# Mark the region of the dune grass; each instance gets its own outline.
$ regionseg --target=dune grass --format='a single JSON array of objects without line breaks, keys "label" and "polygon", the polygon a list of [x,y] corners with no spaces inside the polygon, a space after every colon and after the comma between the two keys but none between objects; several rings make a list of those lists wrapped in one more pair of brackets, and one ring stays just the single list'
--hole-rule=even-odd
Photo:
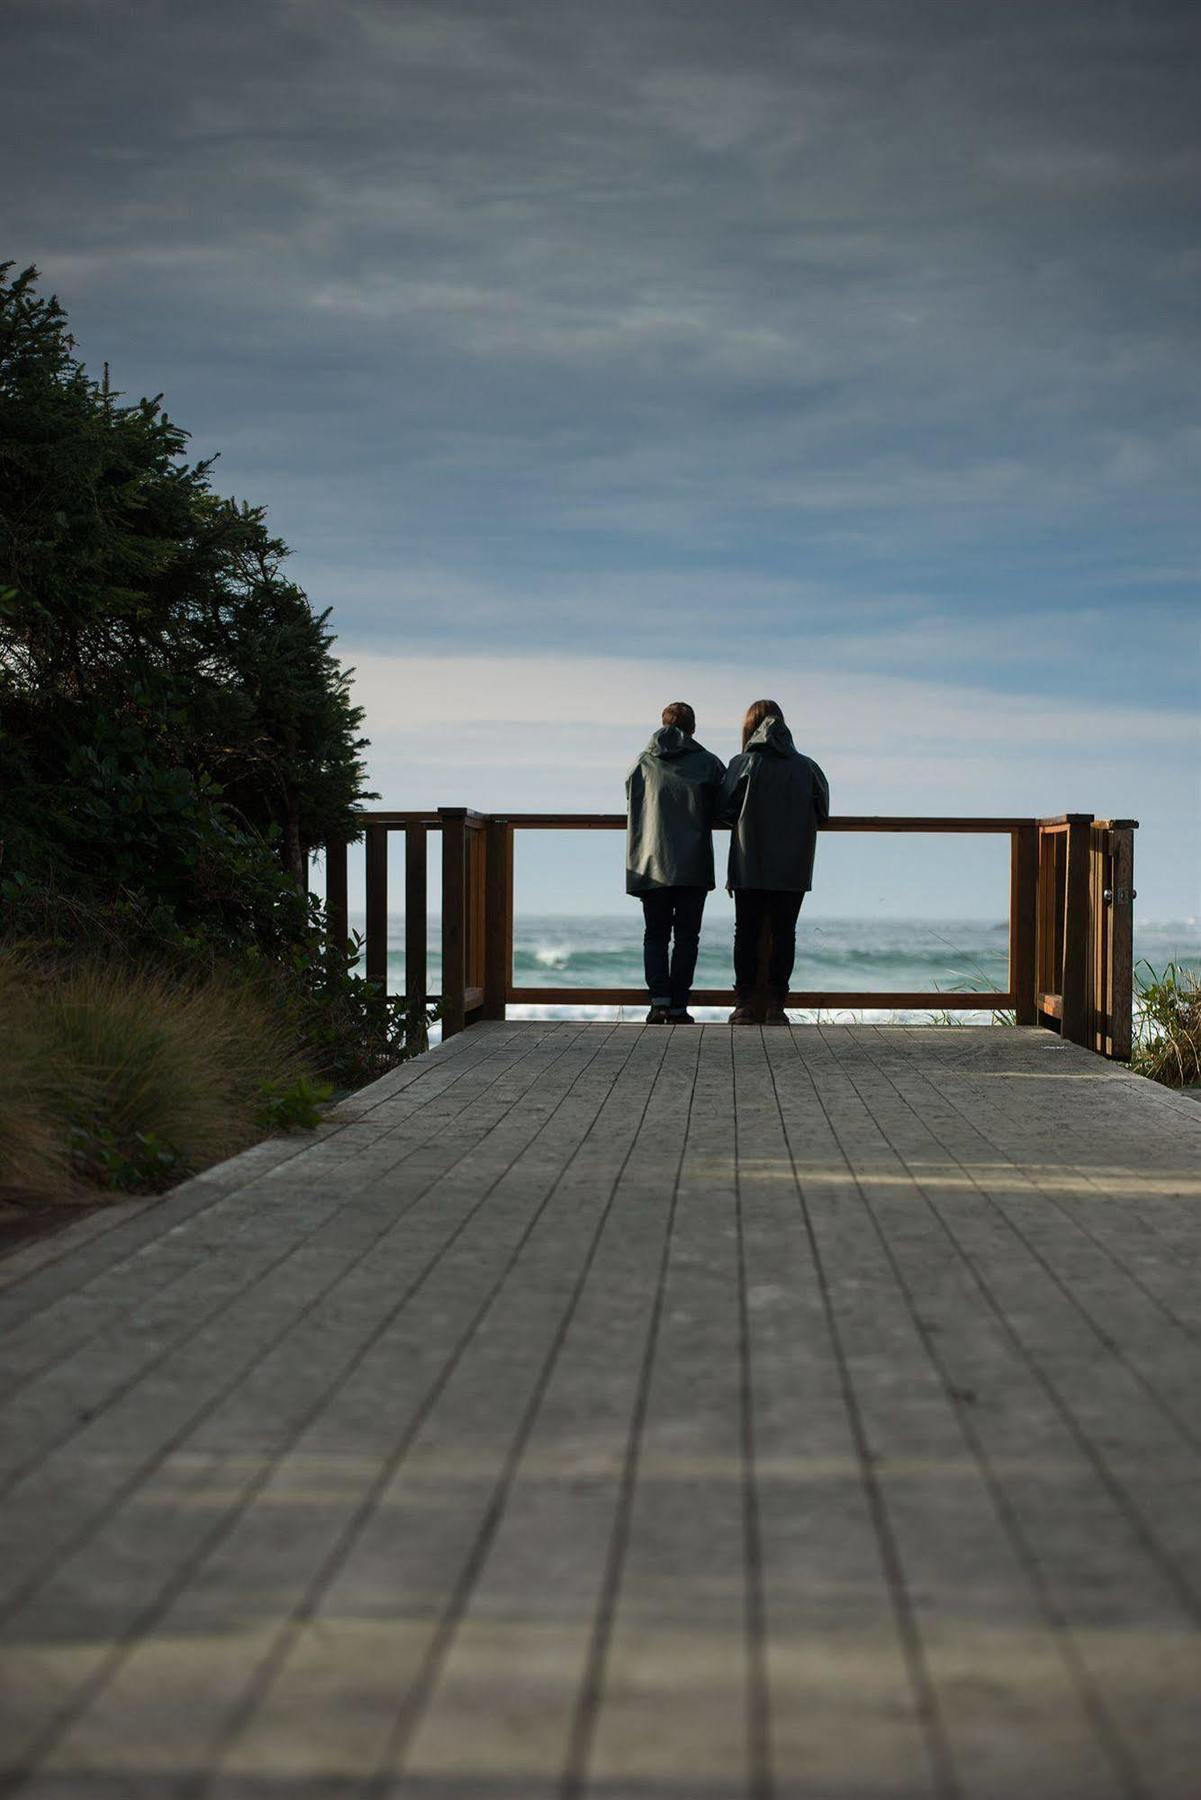
[{"label": "dune grass", "polygon": [[1131,1061],[1131,1069],[1167,1086],[1179,1088],[1201,1085],[1201,974],[1174,961],[1158,972],[1145,962],[1139,962],[1135,972],[1136,1041]]},{"label": "dune grass", "polygon": [[218,971],[190,977],[130,967],[122,958],[64,966],[41,963],[19,948],[0,951],[0,1189],[33,1197],[85,1200],[109,1191],[156,1191],[254,1142],[270,1128],[314,1122],[316,1104],[329,1092],[310,1080],[288,1019],[265,992]]}]

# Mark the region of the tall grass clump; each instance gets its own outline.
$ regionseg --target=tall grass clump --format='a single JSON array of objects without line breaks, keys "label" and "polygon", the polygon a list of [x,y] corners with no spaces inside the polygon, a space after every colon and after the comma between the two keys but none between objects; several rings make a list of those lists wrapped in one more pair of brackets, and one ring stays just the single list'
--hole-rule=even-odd
[{"label": "tall grass clump", "polygon": [[110,960],[40,968],[25,952],[0,949],[0,998],[6,1023],[0,1038],[0,1186],[28,1193],[82,1199],[106,1190],[156,1191],[255,1142],[273,1122],[271,1099],[308,1080],[289,1021],[265,992],[218,971],[189,978]]},{"label": "tall grass clump", "polygon": [[1135,970],[1136,1041],[1130,1067],[1137,1072],[1168,1086],[1180,1088],[1201,1084],[1201,974],[1173,961],[1159,972],[1143,961]]},{"label": "tall grass clump", "polygon": [[64,1127],[60,1109],[61,1069],[52,1055],[31,996],[24,957],[0,953],[0,1125],[0,1191],[43,1198],[68,1193],[74,1185],[68,1132]]}]

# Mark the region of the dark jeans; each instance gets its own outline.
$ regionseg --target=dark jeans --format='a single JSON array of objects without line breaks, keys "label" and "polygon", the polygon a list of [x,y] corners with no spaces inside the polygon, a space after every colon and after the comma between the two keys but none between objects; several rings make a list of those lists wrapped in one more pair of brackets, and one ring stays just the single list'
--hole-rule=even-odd
[{"label": "dark jeans", "polygon": [[770,998],[782,1005],[787,995],[795,958],[795,934],[797,918],[804,896],[802,892],[755,889],[739,889],[734,892],[735,912],[734,965],[736,994],[740,1004],[749,1003],[754,995],[758,979],[760,935],[765,919],[770,927],[772,941],[767,971],[767,987]]},{"label": "dark jeans", "polygon": [[707,889],[694,887],[676,887],[656,890],[641,895],[644,912],[644,957],[645,977],[651,1001],[678,1011],[686,1008],[697,959],[701,924]]}]

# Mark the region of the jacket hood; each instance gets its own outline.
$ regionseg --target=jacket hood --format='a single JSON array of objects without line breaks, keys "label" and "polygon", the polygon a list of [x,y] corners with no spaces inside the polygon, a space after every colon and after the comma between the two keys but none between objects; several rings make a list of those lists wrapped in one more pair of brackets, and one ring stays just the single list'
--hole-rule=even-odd
[{"label": "jacket hood", "polygon": [[685,733],[677,726],[665,726],[658,729],[652,736],[646,748],[647,753],[664,757],[675,757],[700,748],[693,737]]},{"label": "jacket hood", "polygon": [[746,751],[770,750],[779,755],[786,756],[795,753],[795,746],[791,733],[785,724],[775,715],[768,715],[762,721],[746,745]]}]

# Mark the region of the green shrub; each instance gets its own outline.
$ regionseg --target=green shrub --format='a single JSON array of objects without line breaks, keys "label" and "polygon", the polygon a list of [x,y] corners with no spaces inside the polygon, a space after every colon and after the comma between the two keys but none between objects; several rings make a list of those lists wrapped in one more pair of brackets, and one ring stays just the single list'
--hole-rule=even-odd
[{"label": "green shrub", "polygon": [[1136,1039],[1131,1068],[1167,1086],[1180,1087],[1201,1084],[1201,975],[1173,961],[1158,973],[1146,962],[1138,963],[1135,974]]},{"label": "green shrub", "polygon": [[261,1137],[265,1085],[285,1095],[308,1075],[287,1018],[262,990],[219,971],[183,979],[161,971],[136,970],[123,961],[40,967],[25,954],[0,951],[0,987],[5,1003],[6,1030],[0,1037],[0,1090],[17,1097],[16,1109],[5,1102],[0,1140],[0,1183],[37,1192],[162,1189],[187,1174],[236,1152]]},{"label": "green shrub", "polygon": [[41,1198],[70,1196],[75,1186],[69,1125],[64,1122],[60,1100],[61,1074],[44,1032],[39,1029],[38,1010],[32,999],[29,967],[24,956],[0,953],[0,1100],[0,1188]]},{"label": "green shrub", "polygon": [[288,1086],[275,1082],[263,1084],[257,1122],[266,1130],[273,1132],[286,1132],[296,1129],[313,1129],[320,1121],[320,1107],[331,1099],[333,1090],[328,1083],[316,1082],[304,1075]]}]

